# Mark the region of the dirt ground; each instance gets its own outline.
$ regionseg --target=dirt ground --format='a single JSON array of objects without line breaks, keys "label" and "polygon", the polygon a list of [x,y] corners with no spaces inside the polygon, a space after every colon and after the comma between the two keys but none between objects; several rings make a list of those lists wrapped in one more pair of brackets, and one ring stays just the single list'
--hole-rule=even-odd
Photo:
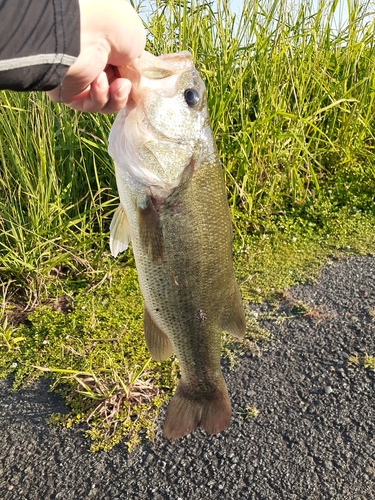
[{"label": "dirt ground", "polygon": [[[173,500],[239,499],[286,500],[362,500],[375,498],[375,371],[362,367],[365,354],[375,356],[375,258],[366,256],[333,262],[324,269],[317,283],[292,287],[278,305],[248,305],[255,316],[269,313],[269,319],[262,321],[262,326],[270,330],[274,339],[260,356],[245,355],[231,372],[226,365],[224,371],[233,405],[233,422],[231,428],[216,436],[210,436],[199,430],[184,438],[172,443],[161,437],[165,407],[159,415],[155,443],[144,441],[129,455],[123,443],[108,452],[90,454],[83,428],[67,429],[48,427],[44,421],[53,412],[66,412],[63,401],[56,395],[48,392],[48,381],[40,380],[32,387],[13,393],[9,392],[10,380],[0,380],[0,498],[4,500],[83,500],[90,499],[126,500],[160,499]],[[257,418],[246,418],[243,409],[255,406],[259,412]]]}]

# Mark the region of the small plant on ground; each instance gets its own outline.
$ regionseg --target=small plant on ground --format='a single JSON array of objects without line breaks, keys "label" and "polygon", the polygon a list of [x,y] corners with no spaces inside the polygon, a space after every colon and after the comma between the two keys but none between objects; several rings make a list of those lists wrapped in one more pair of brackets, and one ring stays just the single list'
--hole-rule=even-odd
[{"label": "small plant on ground", "polygon": [[259,410],[254,406],[247,406],[244,408],[240,408],[237,414],[242,418],[249,420],[256,418],[259,414]]}]

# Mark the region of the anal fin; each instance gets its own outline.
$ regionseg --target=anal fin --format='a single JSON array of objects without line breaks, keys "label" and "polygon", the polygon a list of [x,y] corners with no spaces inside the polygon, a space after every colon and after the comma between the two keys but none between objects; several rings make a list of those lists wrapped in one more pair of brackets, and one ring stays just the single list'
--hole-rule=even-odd
[{"label": "anal fin", "polygon": [[223,312],[221,317],[221,321],[220,325],[223,330],[239,338],[243,338],[245,335],[246,327],[246,323],[244,310],[240,293],[237,284],[235,284],[235,289],[232,295],[226,304]]},{"label": "anal fin", "polygon": [[173,347],[170,340],[166,334],[157,326],[151,317],[148,311],[145,306],[144,313],[144,330],[146,342],[148,348],[154,360],[161,361],[167,359],[173,352]]},{"label": "anal fin", "polygon": [[112,220],[110,226],[110,247],[111,253],[113,257],[117,257],[117,255],[127,249],[130,241],[130,226],[125,212],[122,205],[120,203],[115,212]]}]

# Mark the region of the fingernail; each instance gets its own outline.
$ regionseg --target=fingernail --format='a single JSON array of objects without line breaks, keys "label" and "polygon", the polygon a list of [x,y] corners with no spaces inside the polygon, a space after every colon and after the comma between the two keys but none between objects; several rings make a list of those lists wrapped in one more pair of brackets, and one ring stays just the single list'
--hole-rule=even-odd
[{"label": "fingernail", "polygon": [[102,72],[99,76],[97,80],[97,85],[101,91],[105,92],[108,88],[108,85],[107,76],[105,72]]},{"label": "fingernail", "polygon": [[119,100],[122,100],[128,97],[131,87],[131,83],[129,82],[127,82],[120,87],[116,95]]}]

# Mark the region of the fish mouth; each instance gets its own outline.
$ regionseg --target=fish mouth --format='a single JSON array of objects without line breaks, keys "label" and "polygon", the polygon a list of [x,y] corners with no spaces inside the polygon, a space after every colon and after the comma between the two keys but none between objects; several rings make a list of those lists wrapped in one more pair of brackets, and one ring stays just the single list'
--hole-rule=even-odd
[{"label": "fish mouth", "polygon": [[188,51],[167,54],[156,56],[144,50],[140,57],[137,58],[129,64],[119,68],[120,77],[128,78],[136,87],[143,76],[150,81],[155,81],[157,85],[157,80],[165,80],[178,74],[181,74],[194,68],[192,56]]},{"label": "fish mouth", "polygon": [[[141,57],[121,69],[120,74],[132,81],[132,88],[127,105],[118,115],[111,131],[109,143],[109,152],[114,159],[118,170],[122,171],[126,177],[138,182],[155,192],[167,195],[179,184],[183,172],[191,162],[197,160],[206,144],[205,131],[208,124],[205,87],[194,67],[191,54],[185,52],[156,57],[144,51]],[[198,105],[186,99],[186,89],[195,89],[199,92],[200,100]]]}]

